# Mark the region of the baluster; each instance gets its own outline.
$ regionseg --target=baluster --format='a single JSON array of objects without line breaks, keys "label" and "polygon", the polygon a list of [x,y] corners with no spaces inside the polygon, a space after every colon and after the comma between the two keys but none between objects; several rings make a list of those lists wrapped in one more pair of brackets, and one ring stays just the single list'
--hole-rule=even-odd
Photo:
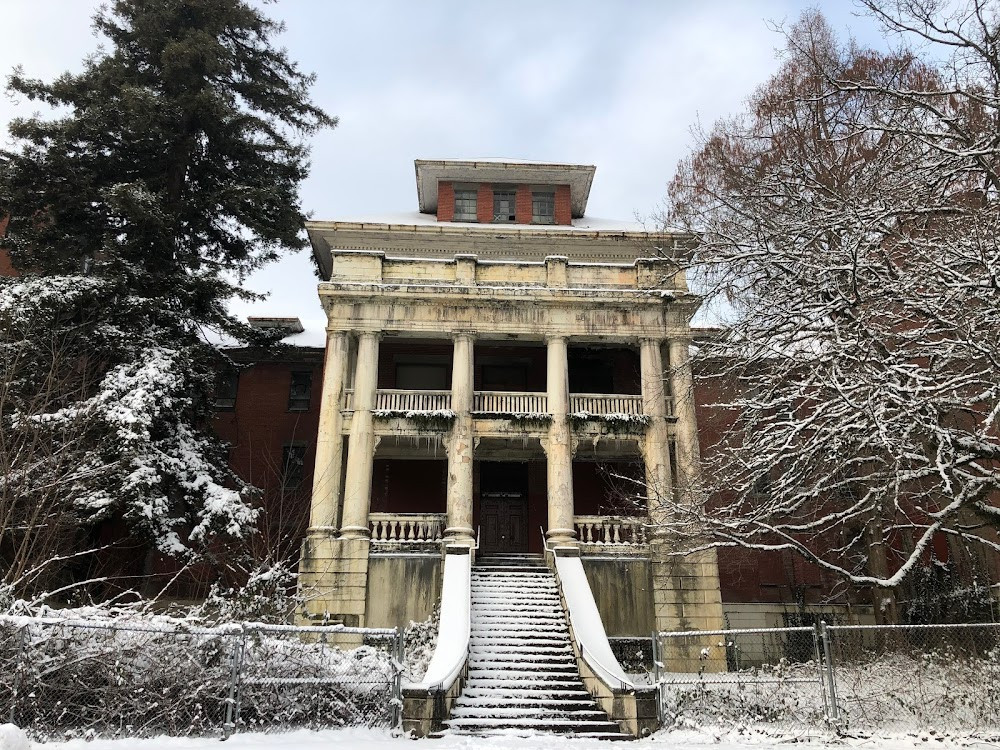
[{"label": "baluster", "polygon": [[408,520],[406,523],[407,533],[406,539],[411,542],[414,538],[414,532],[415,522],[412,520]]},{"label": "baluster", "polygon": [[614,544],[621,544],[621,524],[616,521],[613,525]]},{"label": "baluster", "polygon": [[585,525],[586,531],[586,542],[591,543],[597,541],[594,532],[594,526],[593,522],[589,522]]},{"label": "baluster", "polygon": [[391,522],[390,536],[389,538],[394,541],[398,541],[400,538],[400,520],[397,518]]}]

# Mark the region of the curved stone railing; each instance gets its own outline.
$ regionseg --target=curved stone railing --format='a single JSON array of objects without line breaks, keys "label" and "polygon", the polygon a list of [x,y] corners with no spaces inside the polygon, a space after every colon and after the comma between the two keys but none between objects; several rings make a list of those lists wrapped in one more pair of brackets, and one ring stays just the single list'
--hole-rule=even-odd
[{"label": "curved stone railing", "polygon": [[581,561],[578,547],[557,547],[552,551],[560,594],[568,615],[573,648],[584,685],[613,721],[635,737],[645,736],[658,728],[657,707],[657,688],[649,686],[637,687],[625,673],[611,649],[603,623]]},{"label": "curved stone railing", "polygon": [[371,534],[371,542],[376,545],[381,544],[402,545],[409,544],[436,543],[442,540],[447,516],[443,514],[400,514],[375,512],[369,514],[369,523]]},{"label": "curved stone railing", "polygon": [[646,543],[646,527],[648,520],[641,517],[621,516],[578,515],[573,518],[578,541],[582,544],[591,545],[604,545],[616,547],[642,545]]},{"label": "curved stone railing", "polygon": [[451,545],[446,548],[443,577],[439,631],[435,649],[422,682],[403,686],[403,729],[418,737],[424,737],[441,730],[455,700],[460,694],[467,675],[471,622],[471,552],[470,547]]}]

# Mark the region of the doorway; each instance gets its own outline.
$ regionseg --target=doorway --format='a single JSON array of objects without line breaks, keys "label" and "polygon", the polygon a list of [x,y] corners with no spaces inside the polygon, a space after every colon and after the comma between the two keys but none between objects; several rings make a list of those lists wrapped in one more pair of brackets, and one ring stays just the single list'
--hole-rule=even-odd
[{"label": "doorway", "polygon": [[479,495],[481,535],[480,548],[482,554],[524,553],[528,551],[528,462],[480,462],[480,490]]}]

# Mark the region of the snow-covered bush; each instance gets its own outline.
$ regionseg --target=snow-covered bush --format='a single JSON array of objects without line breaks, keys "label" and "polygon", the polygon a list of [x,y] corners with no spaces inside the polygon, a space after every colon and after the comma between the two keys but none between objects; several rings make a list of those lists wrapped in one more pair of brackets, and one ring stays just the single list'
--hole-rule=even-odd
[{"label": "snow-covered bush", "polygon": [[409,682],[418,682],[423,678],[436,646],[440,619],[440,605],[437,605],[431,615],[427,620],[420,622],[411,621],[404,632],[405,653],[404,676]]},{"label": "snow-covered bush", "polygon": [[391,658],[392,637],[339,633],[335,628],[310,630],[251,624],[206,628],[164,617],[123,616],[114,620],[0,617],[0,674],[11,677],[0,681],[0,715],[13,717],[35,739],[106,736],[197,735],[220,733],[226,720],[235,662],[238,705],[236,728],[254,729],[389,724],[395,667]]}]

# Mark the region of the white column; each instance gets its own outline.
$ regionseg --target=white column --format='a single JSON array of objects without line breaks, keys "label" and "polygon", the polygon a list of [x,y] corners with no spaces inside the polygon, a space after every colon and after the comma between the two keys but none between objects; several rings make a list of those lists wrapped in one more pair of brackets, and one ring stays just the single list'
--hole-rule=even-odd
[{"label": "white column", "polygon": [[544,446],[547,456],[548,526],[546,534],[553,545],[575,545],[574,508],[572,476],[572,434],[568,418],[569,401],[567,339],[561,336],[552,336],[547,339],[547,391],[548,409],[553,417]]},{"label": "white column", "polygon": [[663,509],[665,501],[669,501],[672,491],[669,451],[669,435],[666,420],[667,412],[664,388],[665,375],[663,366],[660,340],[646,338],[640,342],[640,367],[643,413],[649,420],[643,439],[642,452],[644,461],[647,492],[647,506],[650,519],[657,525],[663,522]]},{"label": "white column", "polygon": [[375,443],[373,412],[377,391],[377,381],[379,333],[365,332],[359,335],[354,383],[354,409],[349,437],[341,538],[350,539],[370,536],[368,517],[369,513]]},{"label": "white column", "polygon": [[673,402],[673,413],[676,418],[675,435],[677,474],[680,491],[686,494],[694,489],[698,480],[700,459],[692,373],[689,354],[690,342],[686,339],[671,339],[669,343],[670,389]]},{"label": "white column", "polygon": [[454,338],[452,383],[451,390],[451,408],[457,415],[446,442],[448,462],[447,506],[448,524],[444,534],[450,542],[468,545],[474,544],[475,534],[473,527],[473,477],[474,441],[472,415],[474,388],[474,335],[467,333],[459,333]]},{"label": "white column", "polygon": [[339,506],[342,465],[342,403],[346,377],[349,351],[349,338],[346,332],[331,332],[328,336],[325,355],[324,371],[311,501],[310,532],[334,531],[336,527]]}]

